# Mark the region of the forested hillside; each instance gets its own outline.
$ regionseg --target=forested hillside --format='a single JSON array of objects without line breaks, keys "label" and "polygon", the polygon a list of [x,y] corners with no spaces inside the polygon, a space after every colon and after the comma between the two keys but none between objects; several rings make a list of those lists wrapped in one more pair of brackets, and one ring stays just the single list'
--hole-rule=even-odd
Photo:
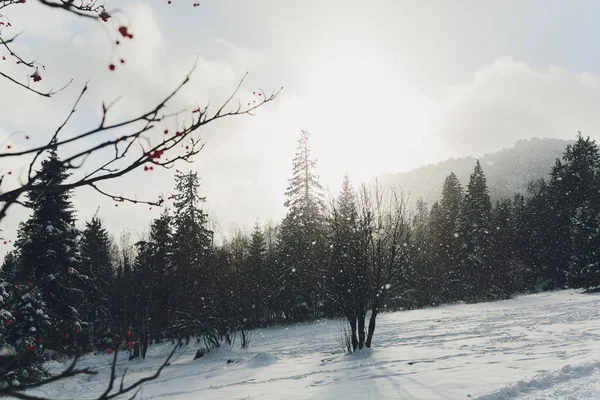
[{"label": "forested hillside", "polygon": [[[479,160],[485,170],[491,201],[504,197],[511,197],[515,194],[521,194],[526,195],[529,182],[549,178],[550,170],[556,159],[561,157],[565,147],[574,141],[543,138],[535,138],[527,140],[520,140],[513,147],[483,155]],[[380,178],[385,185],[397,185],[410,194],[410,202],[414,205],[420,196],[430,205],[441,196],[441,188],[445,178],[450,171],[455,173],[461,182],[467,181],[477,158],[469,156],[460,158],[451,158],[441,162],[417,168],[406,172],[394,174],[386,174]]]}]

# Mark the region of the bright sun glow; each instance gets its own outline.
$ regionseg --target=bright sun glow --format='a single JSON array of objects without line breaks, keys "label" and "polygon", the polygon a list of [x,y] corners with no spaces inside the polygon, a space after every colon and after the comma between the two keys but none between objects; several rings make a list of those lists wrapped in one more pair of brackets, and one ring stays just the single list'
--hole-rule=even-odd
[{"label": "bright sun glow", "polygon": [[422,161],[426,151],[431,151],[431,144],[426,145],[427,135],[431,134],[433,102],[418,93],[410,82],[410,77],[394,69],[393,59],[377,48],[376,43],[360,42],[336,42],[325,48],[321,56],[307,72],[305,80],[311,91],[323,93],[318,99],[310,99],[311,109],[309,125],[313,133],[313,145],[315,153],[319,160],[319,168],[324,182],[332,188],[338,187],[341,177],[346,171],[356,181],[366,180],[381,173],[406,169]]}]

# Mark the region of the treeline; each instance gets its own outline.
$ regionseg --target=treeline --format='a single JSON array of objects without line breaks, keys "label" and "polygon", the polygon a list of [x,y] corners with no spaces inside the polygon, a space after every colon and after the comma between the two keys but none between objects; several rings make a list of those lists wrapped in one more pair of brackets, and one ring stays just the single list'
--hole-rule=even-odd
[{"label": "treeline", "polygon": [[528,197],[518,195],[511,199],[500,199],[493,207],[490,203],[481,166],[477,163],[465,192],[453,173],[446,177],[441,198],[428,209],[423,202],[419,201],[413,223],[414,241],[412,261],[405,290],[399,293],[398,305],[417,307],[455,301],[480,301],[506,298],[517,292],[549,290],[567,288],[596,288],[600,283],[600,155],[595,141],[578,135],[576,142],[567,146],[561,160],[556,160],[548,180],[541,179],[530,183]]},{"label": "treeline", "polygon": [[[328,200],[316,174],[316,160],[310,155],[309,134],[302,131],[286,195],[287,214],[279,225],[262,227],[258,223],[250,234],[238,233],[216,246],[204,212],[197,173],[176,173],[172,212],[166,211],[152,222],[147,237],[134,243],[125,235],[115,244],[97,216],[86,223],[84,231],[77,231],[69,192],[29,193],[28,204],[33,216],[21,224],[14,251],[5,257],[0,283],[0,346],[6,356],[0,359],[0,382],[28,382],[43,376],[41,362],[50,351],[72,355],[93,351],[112,351],[116,346],[133,347],[143,358],[150,343],[183,338],[185,343],[197,337],[209,348],[236,341],[247,347],[252,328],[333,316],[344,316],[348,322],[348,351],[371,346],[378,312],[461,301],[472,302],[509,298],[514,293],[571,287],[593,289],[600,284],[600,154],[595,142],[579,135],[575,144],[568,146],[561,160],[557,160],[548,179],[531,183],[529,196],[517,196],[491,204],[483,169],[478,161],[465,188],[451,172],[445,181],[440,199],[429,207],[420,199],[414,212],[408,211],[403,193],[373,184],[353,188],[346,177],[340,195]],[[55,186],[68,178],[54,150],[42,164],[42,182]]]}]

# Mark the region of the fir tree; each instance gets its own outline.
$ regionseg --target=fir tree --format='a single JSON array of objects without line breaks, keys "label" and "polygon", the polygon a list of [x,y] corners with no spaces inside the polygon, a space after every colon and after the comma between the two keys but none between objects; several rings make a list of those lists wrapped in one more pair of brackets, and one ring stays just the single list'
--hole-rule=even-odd
[{"label": "fir tree", "polygon": [[5,255],[4,260],[2,266],[0,270],[0,279],[11,282],[15,281],[18,270],[18,254],[13,250]]},{"label": "fir tree", "polygon": [[[431,260],[432,246],[430,235],[430,214],[426,203],[422,198],[418,198],[416,205],[416,213],[413,219],[412,229],[413,233],[412,252],[411,258],[412,262],[410,267],[407,272],[407,276],[409,289],[405,294],[406,300],[404,305],[410,307],[429,305],[431,301],[431,294],[438,290],[439,286],[436,281]],[[438,211],[438,204],[432,214],[435,215]]]},{"label": "fir tree", "polygon": [[492,216],[490,236],[490,245],[488,261],[490,267],[488,272],[489,276],[488,280],[490,285],[491,292],[498,298],[506,298],[517,290],[521,278],[518,271],[519,265],[517,261],[517,255],[515,247],[516,243],[516,236],[513,206],[512,202],[508,199],[497,200],[496,205],[492,212]]},{"label": "fir tree", "polygon": [[3,309],[0,313],[0,319],[3,324],[2,340],[3,344],[0,360],[0,382],[5,382],[13,385],[17,385],[35,382],[43,378],[46,374],[42,364],[42,354],[45,340],[51,328],[50,319],[46,312],[46,306],[39,291],[31,282],[16,284],[12,289],[5,283],[0,283],[0,296],[4,301]]},{"label": "fir tree", "polygon": [[90,221],[86,222],[86,227],[82,234],[80,245],[81,256],[82,260],[79,273],[89,277],[87,297],[87,306],[82,312],[85,318],[90,324],[90,329],[86,333],[91,343],[97,347],[106,348],[112,344],[112,316],[109,300],[114,294],[114,272],[110,252],[111,243],[107,231],[99,218],[95,216]]},{"label": "fir tree", "polygon": [[248,298],[246,301],[250,303],[252,324],[253,328],[257,326],[266,319],[266,311],[271,289],[272,273],[267,269],[266,258],[266,251],[267,253],[266,242],[262,230],[258,224],[256,223],[250,239],[248,249],[248,253],[245,264],[245,273],[247,281],[245,283],[249,289]]},{"label": "fir tree", "polygon": [[153,275],[152,280],[153,289],[150,316],[152,323],[152,332],[156,341],[165,336],[172,323],[172,318],[175,306],[175,292],[171,284],[174,273],[172,266],[173,246],[172,217],[165,211],[160,217],[153,221],[150,232],[151,256],[150,262],[152,266],[151,270]]},{"label": "fir tree", "polygon": [[70,191],[53,190],[48,192],[37,188],[56,187],[64,183],[69,176],[64,165],[59,160],[55,147],[50,150],[49,157],[43,162],[33,189],[28,194],[27,206],[32,209],[32,216],[20,226],[16,243],[18,255],[18,271],[15,278],[21,282],[32,282],[40,291],[54,329],[45,342],[50,349],[73,352],[83,344],[78,341],[78,334],[87,328],[87,321],[83,321],[78,309],[85,301],[86,283],[89,278],[80,273],[81,260],[77,248],[78,230],[74,227],[75,217],[70,198]]},{"label": "fir tree", "polygon": [[[209,285],[207,281],[208,266],[212,245],[212,233],[207,227],[207,214],[202,210],[201,205],[206,199],[199,195],[199,181],[198,174],[190,171],[186,174],[178,172],[175,177],[175,187],[174,202],[175,214],[173,218],[174,227],[173,240],[173,272],[170,285],[178,288],[175,294],[175,313],[182,316],[193,316],[198,320],[205,316],[206,299]],[[182,333],[189,338],[191,331],[186,330]]]},{"label": "fir tree", "polygon": [[467,192],[464,198],[460,231],[462,262],[460,278],[464,284],[463,298],[473,300],[481,296],[489,295],[493,284],[490,280],[493,272],[488,259],[490,247],[491,213],[491,204],[485,176],[478,160],[468,183]]},{"label": "fir tree", "polygon": [[455,174],[451,173],[446,178],[443,186],[441,199],[438,207],[432,207],[430,222],[431,222],[432,244],[432,270],[441,282],[440,293],[441,291],[440,301],[454,301],[461,297],[465,290],[463,277],[460,271],[460,255],[461,239],[459,235],[463,197],[463,189]]},{"label": "fir tree", "polygon": [[324,299],[323,261],[326,247],[324,239],[324,223],[323,214],[324,206],[322,188],[315,173],[316,165],[316,160],[312,158],[309,143],[309,135],[308,131],[302,131],[298,143],[298,148],[293,161],[293,173],[285,194],[287,198],[285,205],[289,209],[281,225],[278,247],[279,259],[282,270],[280,275],[281,283],[281,290],[279,300],[283,313],[294,319],[303,319],[317,315]]}]

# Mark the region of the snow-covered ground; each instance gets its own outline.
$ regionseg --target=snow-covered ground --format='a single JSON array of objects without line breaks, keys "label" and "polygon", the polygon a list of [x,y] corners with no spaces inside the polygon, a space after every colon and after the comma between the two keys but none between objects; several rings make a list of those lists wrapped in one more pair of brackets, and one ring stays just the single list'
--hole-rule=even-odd
[{"label": "snow-covered ground", "polygon": [[[562,291],[520,297],[507,301],[470,305],[445,306],[437,308],[379,315],[373,350],[348,356],[341,354],[339,321],[330,320],[254,331],[252,346],[246,350],[222,348],[194,361],[193,357],[199,345],[189,345],[178,352],[173,362],[158,379],[144,385],[141,395],[144,399],[463,399],[600,399],[600,295]],[[105,388],[111,355],[85,356],[80,366],[91,366],[101,371],[98,376],[73,378],[36,393],[63,398],[89,398]],[[120,371],[126,368],[129,381],[152,373],[171,350],[171,344],[151,346],[147,360],[120,361]]]}]

